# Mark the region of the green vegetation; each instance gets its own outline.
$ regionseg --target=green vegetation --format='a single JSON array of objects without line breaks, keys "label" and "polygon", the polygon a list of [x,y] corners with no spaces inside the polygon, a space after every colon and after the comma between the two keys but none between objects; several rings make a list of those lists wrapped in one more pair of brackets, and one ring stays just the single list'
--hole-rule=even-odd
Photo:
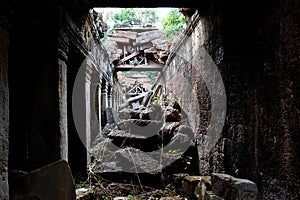
[{"label": "green vegetation", "polygon": [[168,193],[176,188],[174,187],[173,183],[168,183],[164,188],[164,193]]},{"label": "green vegetation", "polygon": [[[112,32],[121,25],[127,25],[134,21],[140,21],[142,25],[155,25],[158,23],[159,19],[155,8],[124,8],[119,12],[115,12],[109,11],[104,17],[104,21],[108,23],[108,31],[105,33],[104,38],[100,39],[103,43],[106,39],[108,34]],[[166,35],[166,36],[171,38],[179,33],[183,26],[185,22],[185,18],[182,13],[180,13],[178,9],[174,8],[167,14],[166,18],[162,19],[162,25],[163,29],[162,30]]]},{"label": "green vegetation", "polygon": [[109,25],[111,23],[108,23],[108,31],[105,34],[104,38],[101,39],[101,42],[104,42],[106,39],[108,34],[112,32],[118,27],[121,25],[127,25],[133,22],[134,21],[140,21],[142,25],[155,25],[158,21],[158,17],[155,9],[153,8],[147,8],[143,9],[135,8],[124,8],[119,12],[108,12],[105,17],[104,20],[106,22],[111,22],[112,25]]},{"label": "green vegetation", "polygon": [[130,199],[133,199],[134,197],[134,196],[130,194],[131,195],[128,195],[129,200]]},{"label": "green vegetation", "polygon": [[76,183],[75,186],[76,188],[80,188],[84,187],[84,183]]},{"label": "green vegetation", "polygon": [[162,104],[162,99],[156,96],[154,96],[152,100],[154,101],[152,102],[157,102],[158,104]]},{"label": "green vegetation", "polygon": [[174,154],[178,153],[182,154],[184,152],[180,149],[176,149],[178,150],[173,149],[175,150],[171,149],[167,151],[169,152],[167,153]]},{"label": "green vegetation", "polygon": [[111,19],[114,21],[113,28],[119,27],[117,26],[127,24],[133,21],[138,19],[138,17],[136,11],[132,8],[124,8],[118,13],[112,13],[111,15]]},{"label": "green vegetation", "polygon": [[166,36],[170,38],[173,37],[178,34],[183,27],[185,23],[185,18],[182,13],[179,12],[178,9],[173,9],[168,13],[167,17],[162,20],[163,28],[163,30],[162,30],[166,35]]}]

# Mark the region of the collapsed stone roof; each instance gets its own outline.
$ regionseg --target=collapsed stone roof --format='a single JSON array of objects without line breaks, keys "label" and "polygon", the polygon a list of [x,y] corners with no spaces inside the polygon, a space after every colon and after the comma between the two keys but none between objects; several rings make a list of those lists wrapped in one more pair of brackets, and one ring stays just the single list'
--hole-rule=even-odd
[{"label": "collapsed stone roof", "polygon": [[172,38],[167,38],[163,32],[157,28],[152,26],[124,26],[115,30],[113,33],[109,34],[107,39],[103,44],[107,51],[109,55],[111,63],[112,63],[122,71],[130,70],[133,65],[137,68],[148,70],[157,70],[163,67],[167,59],[170,52],[170,48],[172,44]]}]

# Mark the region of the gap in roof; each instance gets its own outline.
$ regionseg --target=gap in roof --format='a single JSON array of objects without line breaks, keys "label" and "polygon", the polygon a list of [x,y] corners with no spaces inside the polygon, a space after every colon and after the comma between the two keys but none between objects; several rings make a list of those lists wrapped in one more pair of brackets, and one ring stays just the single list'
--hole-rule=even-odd
[{"label": "gap in roof", "polygon": [[[159,18],[158,22],[158,26],[159,26],[162,19],[164,19],[171,10],[175,8],[173,7],[164,7],[146,8],[134,7],[132,8],[140,10],[147,9],[155,9],[156,11],[156,13]],[[94,8],[93,8],[96,12],[101,13],[102,13],[102,15],[105,22],[105,17],[107,13],[111,12],[115,13],[119,12],[124,8],[118,7],[96,7]]]}]

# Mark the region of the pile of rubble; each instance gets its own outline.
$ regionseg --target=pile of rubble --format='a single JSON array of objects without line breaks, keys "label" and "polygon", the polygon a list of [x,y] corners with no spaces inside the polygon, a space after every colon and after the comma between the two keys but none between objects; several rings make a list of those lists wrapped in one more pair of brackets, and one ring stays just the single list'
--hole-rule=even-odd
[{"label": "pile of rubble", "polygon": [[211,176],[191,176],[187,174],[174,174],[174,183],[176,190],[177,188],[177,193],[182,193],[187,199],[196,200],[256,200],[258,191],[257,185],[253,182],[247,179],[245,179],[234,177],[228,174],[220,173],[212,173]]},{"label": "pile of rubble", "polygon": [[137,25],[136,26],[124,27],[116,29],[113,33],[109,34],[108,37],[103,44],[107,51],[110,57],[111,62],[117,65],[125,64],[136,65],[156,63],[159,64],[164,65],[170,52],[170,48],[172,44],[172,39],[168,38],[158,29],[152,26],[148,27],[144,27]]},{"label": "pile of rubble", "polygon": [[[198,170],[198,166],[197,151],[194,142],[194,134],[189,125],[187,119],[187,115],[183,111],[177,101],[171,99],[166,97],[162,98],[154,96],[147,106],[141,105],[134,106],[134,102],[119,111],[119,118],[117,122],[113,124],[107,124],[104,128],[96,143],[92,153],[95,161],[92,167],[93,173],[111,180],[117,179],[128,180],[138,183],[141,182],[145,185],[158,185],[162,183],[161,176],[163,173],[166,178],[174,173],[185,172],[194,172]],[[138,172],[139,179],[138,181],[136,174]],[[132,97],[138,99],[139,95]]]}]

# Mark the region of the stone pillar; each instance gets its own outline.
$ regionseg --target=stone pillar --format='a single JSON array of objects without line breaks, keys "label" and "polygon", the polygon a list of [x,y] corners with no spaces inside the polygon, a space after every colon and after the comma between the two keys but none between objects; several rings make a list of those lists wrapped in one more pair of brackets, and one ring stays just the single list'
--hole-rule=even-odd
[{"label": "stone pillar", "polygon": [[102,80],[101,89],[101,126],[102,128],[106,125],[107,121],[106,110],[108,107],[108,94],[107,96],[108,87],[107,82],[104,77]]},{"label": "stone pillar", "polygon": [[99,76],[99,83],[98,83],[99,85],[97,89],[98,89],[98,108],[95,109],[98,109],[98,113],[99,127],[99,133],[101,133],[101,126],[102,128],[101,119],[102,121],[101,112],[102,109],[101,108],[102,102],[101,100],[102,96],[102,92],[101,94],[102,90],[101,86],[102,84],[102,75],[100,71]]},{"label": "stone pillar", "polygon": [[[91,130],[90,128],[91,140],[91,147],[92,149],[95,144],[94,141],[95,141],[100,132],[100,126],[99,119],[101,119],[99,115],[100,110],[99,107],[100,106],[99,101],[99,95],[101,98],[101,83],[99,86],[99,82],[101,79],[101,75],[98,75],[101,73],[97,70],[96,69],[95,71],[96,67],[93,62],[93,65],[91,75],[90,94],[90,122]],[[99,94],[100,91],[100,96]]]},{"label": "stone pillar", "polygon": [[91,93],[91,89],[90,91],[91,86],[91,82],[92,66],[88,59],[86,65],[85,84],[85,124],[86,129],[85,131],[86,135],[85,136],[85,144],[87,151],[87,163],[91,162],[90,161],[90,157],[89,155],[91,144],[91,97],[90,99]]},{"label": "stone pillar", "polygon": [[110,84],[108,87],[107,94],[108,92],[107,96],[108,98],[108,102],[107,106],[108,108],[112,108],[113,102],[113,97],[112,99],[113,96],[112,91],[112,87]]},{"label": "stone pillar", "polygon": [[68,161],[68,124],[67,119],[68,121],[67,110],[67,66],[66,62],[68,61],[68,57],[67,56],[69,40],[65,33],[61,31],[59,39],[58,59],[59,69],[59,89],[58,87],[59,93],[59,126],[61,135],[60,144],[61,159]]},{"label": "stone pillar", "polygon": [[105,110],[108,106],[108,85],[106,80],[105,82],[105,78],[103,82],[102,80],[101,95],[101,101],[102,99],[101,110],[102,112],[105,111]]},{"label": "stone pillar", "polygon": [[[0,150],[0,199],[4,200],[8,199],[9,195],[8,180],[8,145],[9,115],[9,101],[8,78],[8,59],[9,39],[10,23],[6,17],[1,14],[4,12],[0,12],[0,50]],[[11,10],[5,5],[1,5],[4,3],[0,1],[0,11],[3,6],[5,10]]]}]

